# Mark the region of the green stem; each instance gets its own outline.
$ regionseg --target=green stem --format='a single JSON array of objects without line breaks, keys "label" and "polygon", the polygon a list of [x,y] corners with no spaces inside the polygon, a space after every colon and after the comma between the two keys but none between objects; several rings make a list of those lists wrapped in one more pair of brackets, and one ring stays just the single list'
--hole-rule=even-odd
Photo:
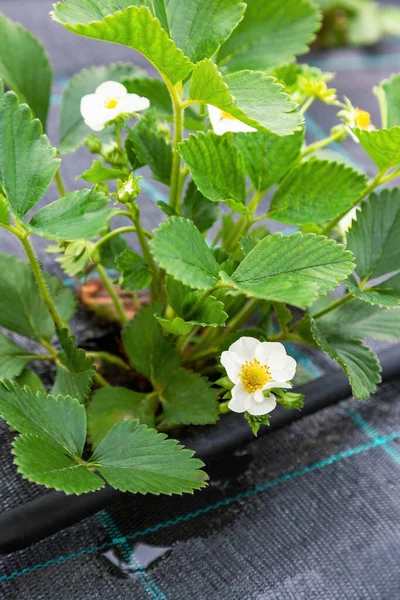
[{"label": "green stem", "polygon": [[332,135],[312,144],[308,145],[305,149],[300,155],[299,160],[301,160],[308,155],[317,151],[338,140],[343,138],[343,131],[339,131]]},{"label": "green stem", "polygon": [[61,175],[60,170],[58,170],[55,175],[54,178],[60,197],[67,195],[67,191]]},{"label": "green stem", "polygon": [[118,228],[111,231],[105,235],[99,240],[96,242],[93,248],[92,252],[94,252],[103,244],[108,241],[115,236],[125,233],[130,232],[136,232],[136,227],[134,226],[126,226],[124,227]]},{"label": "green stem", "polygon": [[118,120],[116,120],[115,123],[115,131],[117,146],[119,150],[122,150],[122,146],[121,129],[121,122]]},{"label": "green stem", "polygon": [[49,311],[51,317],[55,325],[57,332],[59,332],[63,329],[68,328],[68,324],[65,324],[58,312],[50,293],[39,263],[32,247],[28,239],[28,233],[18,235],[26,253],[34,276],[40,292],[45,303]]},{"label": "green stem", "polygon": [[263,198],[267,190],[261,191],[256,191],[253,197],[248,205],[249,210],[252,212],[252,216],[242,215],[234,226],[225,240],[224,246],[225,250],[229,252],[234,250],[241,237],[246,234],[249,229],[253,223],[253,218],[258,206],[260,202]]},{"label": "green stem", "polygon": [[100,373],[96,372],[94,378],[96,383],[101,387],[111,387],[110,383],[103,377]]},{"label": "green stem", "polygon": [[121,358],[117,356],[107,352],[101,351],[87,351],[86,353],[90,358],[95,359],[109,363],[119,367],[127,371],[131,371],[131,368],[128,363],[127,363]]},{"label": "green stem", "polygon": [[309,97],[304,103],[300,109],[299,108],[299,113],[301,114],[305,114],[305,113],[312,104],[314,102],[315,98],[313,97]]},{"label": "green stem", "polygon": [[173,105],[174,113],[174,134],[173,155],[173,159],[171,175],[170,198],[170,206],[176,213],[180,214],[180,188],[181,166],[181,158],[179,152],[179,145],[183,137],[183,126],[184,108],[182,107],[181,96],[181,83],[174,86],[170,84],[169,89]]},{"label": "green stem", "polygon": [[136,228],[138,239],[143,255],[144,260],[152,272],[153,278],[150,287],[151,302],[159,300],[162,296],[160,281],[160,273],[151,253],[146,237],[145,233],[141,225],[139,209],[132,209],[131,216]]},{"label": "green stem", "polygon": [[128,322],[128,320],[120,300],[113,284],[109,278],[104,268],[101,264],[97,264],[96,268],[110,296],[112,300],[120,321],[124,327]]},{"label": "green stem", "polygon": [[354,297],[353,295],[349,293],[338,300],[326,308],[311,316],[315,320],[329,313],[350,301],[355,298]]}]

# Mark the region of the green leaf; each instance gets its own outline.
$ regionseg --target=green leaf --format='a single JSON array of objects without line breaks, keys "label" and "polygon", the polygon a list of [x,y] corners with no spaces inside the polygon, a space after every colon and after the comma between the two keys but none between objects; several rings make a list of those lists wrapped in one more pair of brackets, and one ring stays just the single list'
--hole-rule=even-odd
[{"label": "green leaf", "polygon": [[357,219],[347,233],[347,246],[354,254],[357,266],[356,271],[360,279],[365,283],[372,279],[400,270],[400,246],[399,242],[400,230],[400,190],[396,188],[392,190],[384,190],[378,195],[373,193],[368,200],[361,205],[361,212],[357,211]]},{"label": "green leaf", "polygon": [[49,186],[58,168],[60,161],[55,158],[55,149],[51,147],[48,138],[42,133],[42,126],[39,120],[33,119],[30,109],[25,105],[18,103],[18,98],[13,92],[3,93],[0,82],[0,183],[10,208],[15,216],[22,217],[29,211],[44,194]]},{"label": "green leaf", "polygon": [[192,325],[220,327],[224,325],[228,317],[224,309],[224,304],[212,295],[208,296],[204,302],[200,304],[200,300],[202,296],[202,292],[194,290],[173,279],[172,277],[168,277],[166,283],[168,302],[178,316]]},{"label": "green leaf", "polygon": [[189,492],[204,487],[207,475],[199,469],[204,465],[200,460],[193,458],[193,452],[185,449],[174,440],[166,438],[165,434],[160,434],[135,420],[127,419],[116,424],[98,446],[92,459],[103,476],[114,488],[133,493],[140,493],[167,494]]},{"label": "green leaf", "polygon": [[280,181],[292,168],[299,158],[304,136],[304,131],[299,131],[292,135],[280,137],[272,133],[259,131],[250,133],[240,133],[235,136],[234,144],[237,146],[244,159],[246,171],[255,189],[261,192],[269,188]]},{"label": "green leaf", "polygon": [[34,355],[18,345],[2,333],[0,333],[0,377],[10,379],[20,375],[28,363],[34,360]]},{"label": "green leaf", "polygon": [[84,350],[76,348],[75,337],[69,337],[67,329],[60,332],[59,339],[63,350],[59,354],[59,361],[57,364],[55,381],[51,393],[55,396],[59,394],[70,396],[77,399],[82,403],[89,397],[94,378],[95,370],[92,361],[86,354]]},{"label": "green leaf", "polygon": [[125,249],[116,259],[117,267],[121,272],[120,286],[122,290],[126,290],[135,291],[147,288],[150,284],[152,279],[152,275],[142,257],[131,249]]},{"label": "green leaf", "polygon": [[189,424],[197,425],[215,423],[218,418],[218,406],[216,390],[210,388],[210,384],[208,380],[198,374],[183,368],[180,368],[170,373],[167,383],[160,396],[163,409],[162,425]]},{"label": "green leaf", "polygon": [[179,151],[185,163],[188,167],[195,183],[199,190],[205,197],[214,202],[225,202],[232,208],[245,203],[246,191],[246,181],[243,161],[230,136],[219,136],[211,132],[205,133],[200,132],[196,135],[191,135],[179,145]]},{"label": "green leaf", "polygon": [[31,388],[35,392],[39,392],[46,393],[46,389],[42,381],[38,375],[33,371],[29,369],[24,369],[21,374],[15,377],[15,381],[22,387],[27,386]]},{"label": "green leaf", "polygon": [[[80,109],[81,98],[85,95],[94,93],[97,87],[105,81],[114,81],[121,82],[128,77],[142,77],[146,72],[130,64],[117,63],[106,66],[93,67],[89,69],[83,69],[81,72],[70,79],[63,95],[61,110],[60,125],[60,141],[59,150],[61,154],[67,154],[77,150],[93,132],[84,122]],[[107,128],[104,134],[110,133],[111,128]]]},{"label": "green leaf", "polygon": [[217,220],[219,216],[219,210],[217,206],[206,198],[197,187],[192,179],[187,187],[184,199],[182,205],[182,215],[186,218],[192,220],[201,233],[208,231]]},{"label": "green leaf", "polygon": [[356,281],[351,277],[346,283],[351,293],[359,299],[374,305],[389,308],[396,308],[400,307],[400,274],[390,278],[384,282],[365,289],[360,289]]},{"label": "green leaf", "polygon": [[378,306],[374,306],[358,300],[353,300],[318,319],[318,328],[325,337],[336,335],[342,337],[356,338],[362,340],[366,338],[389,342],[396,342],[400,337],[400,310],[389,310]]},{"label": "green leaf", "polygon": [[72,455],[81,456],[86,438],[86,411],[79,401],[68,396],[60,396],[56,397],[38,392],[34,393],[29,387],[22,387],[12,381],[6,380],[0,380],[0,413],[7,423],[21,433],[35,435],[52,441],[58,444]]},{"label": "green leaf", "polygon": [[99,249],[100,257],[100,263],[108,269],[115,269],[117,257],[125,251],[128,247],[126,240],[120,235],[115,235],[105,242],[100,245]]},{"label": "green leaf", "polygon": [[354,132],[360,141],[361,146],[370,157],[381,170],[387,170],[393,167],[400,165],[400,126],[396,126],[389,129],[383,129],[375,131],[371,131],[356,129]]},{"label": "green leaf", "polygon": [[101,160],[94,160],[90,168],[78,177],[92,183],[99,183],[120,178],[125,176],[127,174],[122,170],[112,168],[108,168],[104,166]]},{"label": "green leaf", "polygon": [[158,315],[156,315],[157,320],[164,331],[168,334],[177,336],[186,335],[190,333],[193,328],[193,324],[189,322],[185,322],[181,317],[175,317],[171,320],[164,318]]},{"label": "green leaf", "polygon": [[93,238],[102,230],[113,213],[115,209],[108,208],[109,198],[101,192],[86,189],[70,193],[56,201],[44,207],[34,214],[29,224],[30,229],[35,233],[47,238],[61,241],[68,240],[68,241]]},{"label": "green leaf", "polygon": [[348,376],[352,389],[354,397],[358,399],[367,398],[376,391],[376,384],[380,383],[381,379],[380,374],[380,365],[377,357],[373,351],[360,340],[347,337],[343,337],[334,333],[325,338],[314,321],[310,320],[313,335],[317,343],[330,357],[338,362]]},{"label": "green leaf", "polygon": [[45,129],[50,98],[52,78],[52,71],[46,51],[39,41],[25,28],[0,14],[0,76],[6,83],[18,96],[20,101],[29,105],[34,115],[40,119]]},{"label": "green leaf", "polygon": [[296,393],[288,392],[287,393],[285,389],[282,394],[276,394],[276,399],[279,404],[286,410],[302,410],[304,403],[304,395]]},{"label": "green leaf", "polygon": [[382,125],[383,128],[389,128],[400,125],[400,108],[398,100],[400,96],[400,74],[394,74],[388,79],[382,81],[374,90],[374,92],[378,99],[380,105]]},{"label": "green leaf", "polygon": [[307,45],[313,41],[315,34],[320,26],[320,15],[314,4],[308,0],[249,0],[247,9],[243,20],[220,50],[218,56],[218,61],[222,64],[227,63],[228,68],[233,71],[244,69],[257,69],[265,71],[282,64],[293,62],[295,56],[303,54],[309,51]]},{"label": "green leaf", "polygon": [[345,250],[344,247],[324,237],[313,234],[304,234],[298,233],[285,237],[278,233],[263,239],[257,245],[244,259],[227,283],[251,296],[292,304],[301,307],[309,306],[318,294],[323,295],[335,288],[341,280],[345,279],[350,273],[354,266],[351,253]]},{"label": "green leaf", "polygon": [[182,0],[164,0],[170,35],[175,42],[193,62],[197,62],[204,58],[212,57],[220,46],[229,36],[240,21],[246,8],[246,4],[238,0],[190,0],[186,0],[182,4]]},{"label": "green leaf", "polygon": [[293,112],[296,105],[290,102],[288,95],[282,91],[282,86],[276,82],[275,78],[256,71],[242,71],[222,76],[217,67],[211,60],[205,59],[196,65],[192,75],[190,90],[190,99],[194,102],[199,102],[213,105],[252,127],[273,132],[279,135],[291,134],[304,121],[301,114]]},{"label": "green leaf", "polygon": [[134,128],[129,131],[129,137],[138,160],[143,165],[150,165],[154,179],[168,185],[170,184],[172,165],[172,146],[167,140],[164,133],[157,131],[157,124],[155,114],[151,111],[145,114]]},{"label": "green leaf", "polygon": [[96,391],[87,409],[88,417],[88,432],[91,440],[95,447],[118,422],[130,418],[137,419],[142,423],[150,427],[154,427],[154,415],[151,409],[151,401],[147,400],[147,394],[138,393],[122,387],[112,387],[110,388],[104,388]]},{"label": "green leaf", "polygon": [[366,177],[341,164],[313,159],[294,168],[283,181],[272,198],[269,215],[273,219],[285,223],[297,225],[303,225],[311,223],[320,223],[335,218],[350,209],[361,195],[367,184]]},{"label": "green leaf", "polygon": [[118,11],[122,11],[130,6],[148,6],[147,0],[65,0],[54,5],[54,9],[53,18],[62,23],[77,24],[82,23],[89,24],[93,21],[99,21],[108,16]]},{"label": "green leaf", "polygon": [[[54,325],[47,308],[40,294],[30,267],[24,262],[10,255],[0,253],[0,325],[15,332],[38,341],[42,338],[49,339],[54,335]],[[59,313],[64,320],[69,320],[74,313],[76,306],[75,296],[71,290],[66,288],[58,278],[46,275],[48,286]]]},{"label": "green leaf", "polygon": [[161,224],[152,241],[152,249],[154,257],[167,272],[183,283],[194,288],[206,290],[215,286],[218,282],[219,266],[199,231],[192,222],[186,219],[177,217],[170,217],[166,222]]},{"label": "green leaf", "polygon": [[105,486],[103,480],[89,470],[84,462],[75,462],[71,457],[67,455],[62,447],[51,440],[31,434],[23,434],[15,439],[13,443],[13,452],[19,473],[25,478],[36,483],[70,494],[79,494],[95,491]]},{"label": "green leaf", "polygon": [[180,367],[180,360],[177,351],[163,335],[154,314],[160,312],[160,305],[150,305],[139,312],[123,331],[122,338],[126,352],[132,366],[150,380],[154,384],[162,383],[169,378],[171,372]]},{"label": "green leaf", "polygon": [[[175,84],[185,79],[193,69],[193,65],[181,50],[177,48],[157,19],[153,17],[149,9],[145,6],[138,7],[130,6],[121,12],[117,12],[101,19],[98,16],[96,21],[88,22],[87,17],[74,10],[73,4],[68,0],[62,4],[58,3],[52,16],[56,20],[75,33],[83,36],[125,45],[143,54],[163,76],[167,78],[171,83]],[[65,7],[72,8],[66,14]]]}]

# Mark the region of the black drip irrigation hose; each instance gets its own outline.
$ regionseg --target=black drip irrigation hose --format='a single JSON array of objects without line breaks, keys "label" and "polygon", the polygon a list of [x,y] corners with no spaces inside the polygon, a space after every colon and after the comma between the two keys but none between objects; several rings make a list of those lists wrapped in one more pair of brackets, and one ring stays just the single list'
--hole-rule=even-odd
[{"label": "black drip irrigation hose", "polygon": [[[0,553],[5,554],[25,548],[58,532],[106,508],[116,501],[122,499],[125,494],[107,486],[101,490],[80,496],[68,495],[62,492],[50,492],[32,501],[0,514]],[[261,428],[258,437],[271,433],[317,411],[339,402],[351,396],[351,389],[346,375],[340,370],[298,387],[295,391],[305,394],[305,403],[302,411],[288,411],[278,407],[272,412],[270,426]],[[250,427],[241,415],[230,413],[221,418],[217,425],[186,430],[180,441],[186,446],[194,450],[199,458],[208,461],[223,453],[235,450],[254,440]],[[400,377],[400,344],[396,344],[382,351],[379,356],[382,367],[382,381],[386,382],[396,377]]]}]

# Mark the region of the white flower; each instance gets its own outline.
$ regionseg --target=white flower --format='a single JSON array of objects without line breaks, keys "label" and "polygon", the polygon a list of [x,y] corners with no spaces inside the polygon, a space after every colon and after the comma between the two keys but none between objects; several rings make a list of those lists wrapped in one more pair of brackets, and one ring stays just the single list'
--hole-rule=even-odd
[{"label": "white flower", "polygon": [[218,135],[222,135],[228,132],[254,132],[258,130],[244,123],[231,115],[227,112],[223,111],[218,108],[208,104],[208,110],[210,119],[214,132]]},{"label": "white flower", "polygon": [[112,81],[108,81],[101,84],[93,94],[85,95],[81,100],[80,110],[86,124],[95,131],[100,131],[104,129],[107,122],[114,120],[120,115],[146,110],[150,105],[149,100],[136,94],[128,94],[127,89],[122,84]]},{"label": "white flower", "polygon": [[255,416],[265,415],[274,409],[276,405],[275,396],[271,393],[265,397],[264,391],[274,388],[292,388],[291,384],[287,382],[293,378],[296,370],[296,361],[286,354],[285,347],[279,342],[261,342],[254,338],[244,336],[230,346],[229,350],[222,353],[221,362],[225,369],[230,380],[235,384],[232,390],[232,398],[227,406],[233,411],[240,413],[247,412]]},{"label": "white flower", "polygon": [[356,221],[358,212],[358,207],[354,207],[339,221],[338,226],[339,229],[343,237],[345,237],[347,232],[352,226],[353,221]]}]

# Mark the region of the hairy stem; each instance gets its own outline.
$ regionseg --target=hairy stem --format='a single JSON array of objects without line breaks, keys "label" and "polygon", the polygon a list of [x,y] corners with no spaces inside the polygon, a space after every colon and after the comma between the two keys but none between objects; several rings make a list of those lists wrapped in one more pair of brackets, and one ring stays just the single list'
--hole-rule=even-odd
[{"label": "hairy stem", "polygon": [[59,193],[61,198],[62,197],[64,196],[68,193],[64,183],[59,169],[56,173],[54,177],[54,180],[56,184]]},{"label": "hairy stem", "polygon": [[311,316],[315,320],[331,312],[350,301],[354,299],[354,296],[350,293],[339,299],[338,300],[326,308]]},{"label": "hairy stem", "polygon": [[114,286],[112,282],[108,276],[106,271],[101,264],[97,264],[96,268],[110,296],[112,300],[120,321],[123,326],[124,326],[128,323],[128,319],[125,313],[124,309]]},{"label": "hairy stem", "polygon": [[103,244],[108,241],[115,236],[125,233],[130,232],[136,232],[136,227],[134,226],[126,226],[124,227],[118,228],[111,231],[105,235],[99,240],[95,243],[93,250],[94,253],[102,244]]},{"label": "hairy stem", "polygon": [[170,84],[169,89],[173,105],[174,113],[174,132],[173,155],[173,159],[171,176],[170,195],[170,206],[176,213],[180,214],[180,203],[181,199],[180,195],[181,163],[181,158],[179,152],[179,145],[183,137],[183,125],[184,109],[182,106],[182,97],[181,99],[182,87],[180,83],[174,86]]},{"label": "hairy stem", "polygon": [[160,277],[160,272],[154,260],[150,250],[146,236],[141,224],[139,210],[132,207],[131,212],[131,216],[136,228],[138,239],[143,255],[144,260],[152,273],[153,278],[150,287],[151,302],[159,300],[162,297]]}]

